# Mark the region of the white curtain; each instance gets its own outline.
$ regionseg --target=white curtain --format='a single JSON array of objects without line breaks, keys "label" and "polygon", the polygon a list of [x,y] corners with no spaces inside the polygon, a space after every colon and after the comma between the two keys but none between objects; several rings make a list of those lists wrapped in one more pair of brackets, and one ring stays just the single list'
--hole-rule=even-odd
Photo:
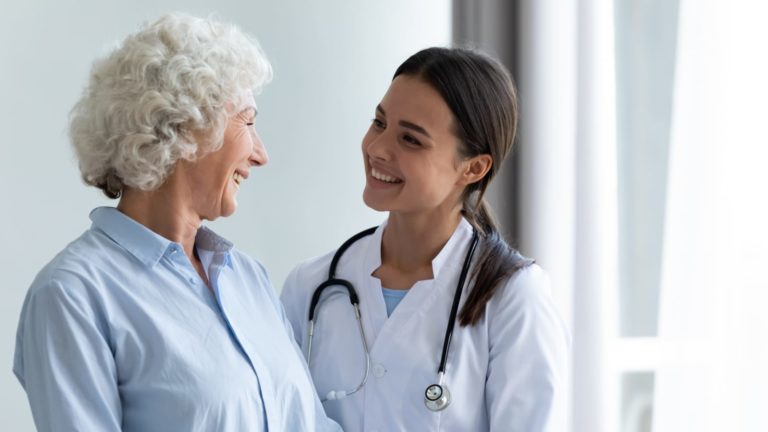
[{"label": "white curtain", "polygon": [[669,182],[662,276],[659,335],[665,355],[657,374],[653,431],[768,431],[768,293],[768,49],[767,8],[764,2],[681,1],[678,51],[669,173]]},{"label": "white curtain", "polygon": [[554,287],[573,329],[573,432],[612,432],[620,429],[619,376],[629,370],[656,372],[652,430],[659,432],[700,431],[768,431],[765,401],[768,397],[768,114],[768,6],[758,1],[681,0],[680,4],[661,284],[658,339],[632,340],[618,338],[617,265],[616,139],[614,31],[613,2],[608,0],[521,1],[520,85],[521,99],[521,246],[553,274]]},{"label": "white curtain", "polygon": [[618,404],[616,374],[605,372],[612,369],[608,347],[615,336],[616,318],[611,312],[616,296],[616,170],[613,0],[522,0],[520,4],[520,68],[519,81],[521,108],[520,169],[521,173],[520,234],[522,250],[534,257],[552,276],[554,296],[572,329],[573,345],[571,430],[578,432],[613,432],[617,423]]}]

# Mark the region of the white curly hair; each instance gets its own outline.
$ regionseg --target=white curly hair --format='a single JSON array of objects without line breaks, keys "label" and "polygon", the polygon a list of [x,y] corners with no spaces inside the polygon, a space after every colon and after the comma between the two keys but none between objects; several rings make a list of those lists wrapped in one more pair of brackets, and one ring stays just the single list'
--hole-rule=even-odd
[{"label": "white curly hair", "polygon": [[110,198],[119,198],[125,186],[142,190],[154,190],[162,184],[180,159],[194,160],[200,154],[218,150],[223,142],[223,133],[229,116],[243,103],[246,95],[258,92],[272,77],[271,66],[256,41],[231,24],[179,14],[165,15],[128,37],[110,54],[94,63],[88,85],[70,114],[70,137],[78,159],[83,180],[88,184],[99,188]]}]

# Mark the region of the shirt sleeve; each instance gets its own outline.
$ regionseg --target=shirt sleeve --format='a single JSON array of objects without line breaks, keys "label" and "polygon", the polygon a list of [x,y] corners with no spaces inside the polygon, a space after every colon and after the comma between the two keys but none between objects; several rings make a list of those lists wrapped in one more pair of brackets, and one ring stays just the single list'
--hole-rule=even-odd
[{"label": "shirt sleeve", "polygon": [[307,314],[308,312],[304,306],[308,302],[304,301],[300,298],[300,288],[299,267],[295,267],[289,274],[283,286],[280,298],[285,309],[286,316],[291,326],[293,334],[300,348],[304,348],[304,326],[307,320]]},{"label": "shirt sleeve", "polygon": [[550,297],[548,276],[538,266],[533,265],[518,272],[488,308],[490,349],[486,391],[488,415],[491,431],[550,432],[566,430],[567,394],[568,389],[567,370],[570,340],[569,334]]},{"label": "shirt sleeve", "polygon": [[[296,353],[299,357],[308,381],[312,384],[312,395],[314,402],[314,410],[317,415],[316,424],[318,432],[341,432],[341,426],[326,415],[325,410],[315,389],[311,374],[304,359],[304,354],[301,349],[301,344],[297,342],[297,338],[293,335],[298,333],[294,323],[299,322],[295,319],[292,319],[288,314],[288,309],[280,302],[278,302],[281,316]],[[297,279],[296,272],[295,268],[289,275],[285,284],[291,283],[295,284]]]},{"label": "shirt sleeve", "polygon": [[114,359],[105,335],[106,326],[95,311],[93,299],[89,299],[80,282],[73,278],[74,283],[50,280],[31,288],[23,307],[18,330],[14,371],[27,394],[36,426],[39,431],[97,430],[102,431],[119,431],[121,427],[121,408]]},{"label": "shirt sleeve", "polygon": [[[316,392],[310,372],[307,366],[301,349],[294,336],[294,332],[291,321],[286,308],[279,299],[275,297],[275,305],[282,320],[286,332],[297,355],[301,362],[304,373],[307,381],[310,385],[313,401],[314,424],[312,430],[320,432],[341,432],[342,430],[338,424],[327,416],[320,400]],[[269,280],[266,271],[263,266],[259,265],[267,281]],[[288,278],[290,280],[296,278],[294,270]],[[271,289],[271,281],[269,284]]]}]

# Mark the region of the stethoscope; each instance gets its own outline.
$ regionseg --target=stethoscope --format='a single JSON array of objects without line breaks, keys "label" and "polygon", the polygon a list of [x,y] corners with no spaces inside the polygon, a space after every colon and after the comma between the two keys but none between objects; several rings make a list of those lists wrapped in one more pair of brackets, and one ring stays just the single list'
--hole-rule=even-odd
[{"label": "stethoscope", "polygon": [[[314,315],[323,290],[331,286],[342,286],[346,289],[355,314],[365,357],[365,372],[361,382],[352,390],[332,390],[328,392],[322,402],[342,399],[357,392],[364,387],[368,379],[370,368],[370,355],[361,320],[358,295],[352,283],[347,280],[335,277],[337,264],[345,251],[356,241],[373,233],[377,227],[372,227],[355,235],[342,244],[333,257],[329,269],[328,279],[319,285],[314,291],[309,308],[308,321],[308,338],[306,358],[308,366],[311,360],[312,340],[314,332]],[[442,352],[437,374],[437,382],[428,386],[425,391],[424,402],[427,408],[433,411],[440,411],[446,408],[451,402],[451,395],[444,380],[447,358],[463,288],[478,241],[478,232],[474,229],[471,243],[466,255],[458,283],[455,292],[443,343]]]}]

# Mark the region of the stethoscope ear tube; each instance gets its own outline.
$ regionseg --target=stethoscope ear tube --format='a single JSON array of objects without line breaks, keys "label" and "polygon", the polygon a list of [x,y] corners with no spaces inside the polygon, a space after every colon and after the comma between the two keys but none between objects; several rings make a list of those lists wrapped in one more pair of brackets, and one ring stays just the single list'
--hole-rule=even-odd
[{"label": "stethoscope ear tube", "polygon": [[[371,363],[369,350],[362,324],[357,296],[350,284],[346,281],[342,280],[332,280],[327,282],[335,281],[334,283],[321,287],[324,288],[328,286],[340,284],[347,287],[350,291],[350,298],[354,297],[352,304],[355,314],[363,349],[365,364],[365,370],[364,375],[359,384],[353,390],[330,390],[320,402],[325,402],[333,400],[339,400],[344,398],[357,392],[365,386],[369,376]],[[311,317],[308,326],[307,348],[306,359],[309,367],[311,361],[312,345],[312,340],[314,332],[314,321]],[[318,291],[321,291],[319,286]]]},{"label": "stethoscope ear tube", "polygon": [[317,287],[312,297],[308,313],[308,320],[313,321],[316,307],[319,302],[322,292],[327,288],[333,286],[342,286],[346,289],[349,296],[350,302],[353,305],[359,305],[359,298],[354,288],[348,280],[332,278],[334,279],[328,279]]},{"label": "stethoscope ear tube", "polygon": [[312,341],[314,333],[315,318],[315,310],[319,303],[323,291],[327,288],[333,286],[343,286],[347,291],[349,298],[354,310],[362,343],[365,360],[365,370],[363,378],[357,386],[351,390],[332,390],[327,393],[325,398],[321,399],[321,403],[333,400],[339,400],[357,392],[366,384],[370,371],[370,354],[362,324],[361,315],[359,308],[359,297],[351,282],[343,279],[335,278],[336,269],[339,261],[344,252],[356,241],[363,237],[373,234],[378,227],[372,227],[361,232],[346,241],[337,251],[332,259],[327,280],[319,285],[315,290],[312,297],[308,313],[308,330],[306,359],[309,367],[311,359]]},{"label": "stethoscope ear tube", "polygon": [[[310,304],[308,317],[307,340],[306,356],[307,364],[309,364],[311,358],[315,319],[314,320],[315,311],[320,299],[321,295],[326,288],[333,286],[342,286],[346,288],[351,304],[355,310],[356,316],[361,327],[360,329],[362,337],[364,338],[362,331],[362,325],[360,321],[359,304],[359,299],[355,289],[350,282],[342,279],[328,279],[317,287],[312,297]],[[368,355],[366,345],[366,356]]]},{"label": "stethoscope ear tube", "polygon": [[374,233],[377,227],[371,227],[353,236],[343,243],[336,252],[333,257],[329,268],[328,279],[317,287],[313,294],[308,312],[308,320],[313,322],[315,310],[321,295],[325,288],[335,285],[341,285],[345,287],[349,294],[352,305],[359,304],[359,298],[352,284],[346,280],[340,279],[336,279],[335,275],[338,263],[345,251],[354,243],[361,238],[365,237]]}]

